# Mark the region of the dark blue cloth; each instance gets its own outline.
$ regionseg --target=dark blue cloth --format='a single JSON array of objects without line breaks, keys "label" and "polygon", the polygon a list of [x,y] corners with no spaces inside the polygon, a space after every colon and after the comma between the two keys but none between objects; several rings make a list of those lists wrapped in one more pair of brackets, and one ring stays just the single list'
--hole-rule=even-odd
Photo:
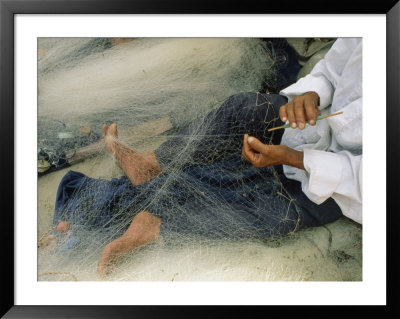
[{"label": "dark blue cloth", "polygon": [[55,224],[62,220],[91,229],[108,228],[120,223],[126,228],[137,212],[146,210],[162,219],[161,234],[167,236],[205,236],[209,238],[240,238],[251,237],[266,238],[291,231],[296,227],[299,215],[292,203],[284,197],[277,194],[281,186],[273,177],[271,168],[257,169],[238,156],[226,161],[200,166],[193,166],[173,175],[163,174],[144,184],[134,187],[126,177],[110,180],[92,179],[80,173],[69,171],[62,180],[58,189],[54,219]]},{"label": "dark blue cloth", "polygon": [[76,225],[82,225],[89,229],[107,228],[121,221],[125,216],[134,195],[134,188],[128,179],[124,176],[118,179],[112,179],[111,181],[99,179],[92,179],[81,173],[73,171],[69,171],[62,179],[60,183],[57,191],[53,221],[54,224],[64,220]]}]

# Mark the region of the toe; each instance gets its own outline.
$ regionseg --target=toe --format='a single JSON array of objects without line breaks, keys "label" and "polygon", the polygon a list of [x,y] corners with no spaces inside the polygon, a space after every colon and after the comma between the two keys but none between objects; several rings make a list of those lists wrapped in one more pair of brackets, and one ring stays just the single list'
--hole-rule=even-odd
[{"label": "toe", "polygon": [[118,135],[117,129],[117,125],[118,124],[115,123],[111,124],[109,128],[109,132],[112,136],[117,137]]},{"label": "toe", "polygon": [[99,263],[97,268],[97,272],[100,277],[104,277],[105,275],[105,270],[104,263]]},{"label": "toe", "polygon": [[103,134],[103,136],[106,136],[109,128],[107,124],[103,124],[102,128]]}]

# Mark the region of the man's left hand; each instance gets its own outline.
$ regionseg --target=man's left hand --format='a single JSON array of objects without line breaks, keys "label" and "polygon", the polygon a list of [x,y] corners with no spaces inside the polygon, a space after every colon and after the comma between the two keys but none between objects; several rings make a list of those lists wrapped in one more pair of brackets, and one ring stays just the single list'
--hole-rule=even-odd
[{"label": "man's left hand", "polygon": [[268,145],[264,144],[255,137],[250,137],[246,134],[243,141],[242,153],[243,157],[249,161],[253,166],[258,168],[275,165],[282,165],[280,164],[288,165],[302,169],[304,169],[303,160],[303,152],[292,149],[285,145]]}]

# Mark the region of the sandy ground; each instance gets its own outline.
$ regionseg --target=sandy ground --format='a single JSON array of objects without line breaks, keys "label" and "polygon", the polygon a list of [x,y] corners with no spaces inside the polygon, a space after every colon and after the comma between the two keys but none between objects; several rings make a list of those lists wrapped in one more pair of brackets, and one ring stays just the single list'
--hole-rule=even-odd
[{"label": "sandy ground", "polygon": [[[362,281],[362,227],[345,217],[327,226],[304,230],[280,240],[271,240],[266,242],[252,241],[225,243],[213,242],[200,242],[167,246],[161,241],[133,252],[118,265],[112,275],[101,280],[96,273],[96,266],[100,255],[101,249],[77,257],[61,260],[59,255],[54,255],[45,248],[38,248],[38,268],[39,280],[52,281],[67,281],[71,280],[86,281],[100,280],[123,281],[258,281]],[[95,157],[76,164],[71,167],[48,174],[38,179],[38,239],[52,226],[52,218],[57,187],[63,175],[70,169],[81,172],[91,177],[111,178],[121,176],[122,172],[115,164],[110,156],[104,152]],[[163,141],[159,138],[149,143],[140,151],[150,151]],[[329,243],[329,233],[331,233],[333,242]]]}]

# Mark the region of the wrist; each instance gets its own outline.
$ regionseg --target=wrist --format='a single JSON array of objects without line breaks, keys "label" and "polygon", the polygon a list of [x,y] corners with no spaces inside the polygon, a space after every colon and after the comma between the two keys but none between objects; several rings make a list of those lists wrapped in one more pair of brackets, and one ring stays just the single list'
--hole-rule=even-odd
[{"label": "wrist", "polygon": [[304,166],[303,157],[304,159],[304,154],[302,151],[298,151],[290,148],[286,146],[287,148],[287,150],[285,160],[283,164],[305,170]]}]

